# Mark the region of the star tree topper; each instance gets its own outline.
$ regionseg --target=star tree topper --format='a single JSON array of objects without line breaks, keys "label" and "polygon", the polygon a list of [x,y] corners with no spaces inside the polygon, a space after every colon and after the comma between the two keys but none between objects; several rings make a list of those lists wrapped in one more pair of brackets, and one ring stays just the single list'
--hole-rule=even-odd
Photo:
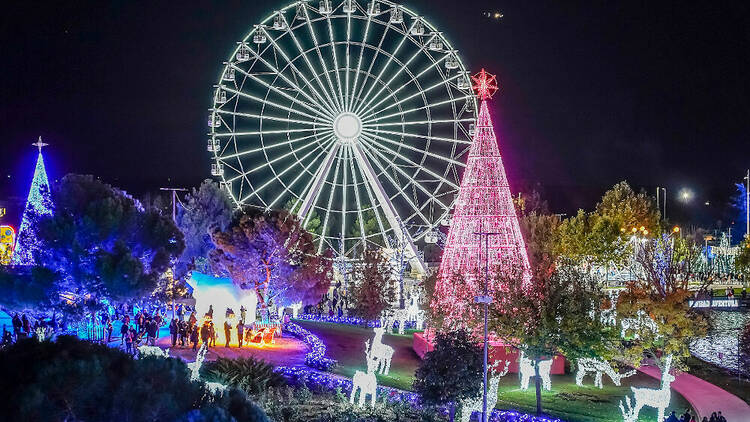
[{"label": "star tree topper", "polygon": [[473,82],[473,88],[476,92],[480,100],[486,100],[491,98],[499,88],[497,83],[496,76],[488,73],[482,68],[481,71],[475,75],[471,77]]}]

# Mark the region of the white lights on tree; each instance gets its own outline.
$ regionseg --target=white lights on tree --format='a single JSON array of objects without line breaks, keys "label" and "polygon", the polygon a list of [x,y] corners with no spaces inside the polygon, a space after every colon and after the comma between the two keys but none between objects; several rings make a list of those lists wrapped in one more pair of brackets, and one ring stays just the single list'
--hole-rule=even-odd
[{"label": "white lights on tree", "polygon": [[605,373],[607,374],[616,386],[621,386],[621,379],[634,375],[636,371],[634,369],[623,374],[618,373],[609,363],[601,359],[585,358],[580,358],[578,361],[578,366],[576,376],[576,384],[579,386],[583,386],[583,379],[587,374],[589,372],[595,372],[595,386],[601,389],[603,388],[602,378]]},{"label": "white lights on tree", "polygon": [[366,395],[371,395],[371,406],[374,406],[376,400],[377,382],[375,372],[378,365],[376,358],[371,353],[369,340],[365,342],[365,349],[367,365],[367,372],[357,371],[355,373],[352,380],[353,381],[352,390],[350,398],[350,403],[354,403],[356,391],[359,390],[359,396],[358,405],[361,406],[364,404]]},{"label": "white lights on tree", "polygon": [[381,327],[374,327],[375,336],[371,348],[372,357],[377,360],[377,372],[384,375],[388,375],[392,358],[395,350],[391,347],[382,343],[382,339],[385,329]]},{"label": "white lights on tree", "polygon": [[[505,365],[502,371],[496,372],[496,369],[499,365],[501,361],[497,361],[489,368],[491,372],[488,385],[487,398],[487,409],[492,410],[497,403],[498,396],[497,392],[499,384],[500,378],[504,376],[508,373],[510,361],[505,361]],[[461,422],[469,422],[473,412],[477,411],[481,412],[483,407],[483,397],[480,395],[479,397],[462,401],[461,416]]]},{"label": "white lights on tree", "polygon": [[169,353],[169,349],[162,350],[161,348],[153,346],[143,345],[145,346],[139,346],[138,349],[139,357],[142,358],[147,356],[151,356],[162,357],[166,358],[170,357]]},{"label": "white lights on tree", "polygon": [[[519,364],[519,371],[521,375],[521,390],[527,390],[528,388],[530,378],[535,376],[534,361],[525,357],[523,352],[521,352]],[[551,366],[553,362],[553,358],[548,360],[541,360],[538,362],[539,370],[539,374],[542,380],[544,390],[551,390],[551,381],[550,376]]]},{"label": "white lights on tree", "polygon": [[627,410],[623,405],[622,401],[620,401],[620,408],[626,422],[638,420],[638,416],[641,409],[645,406],[656,408],[658,412],[657,421],[663,421],[666,408],[669,406],[671,395],[670,385],[676,378],[669,373],[673,356],[669,354],[665,359],[665,364],[661,379],[661,389],[655,389],[630,387],[634,394],[635,406],[631,406],[630,398],[626,397]]}]

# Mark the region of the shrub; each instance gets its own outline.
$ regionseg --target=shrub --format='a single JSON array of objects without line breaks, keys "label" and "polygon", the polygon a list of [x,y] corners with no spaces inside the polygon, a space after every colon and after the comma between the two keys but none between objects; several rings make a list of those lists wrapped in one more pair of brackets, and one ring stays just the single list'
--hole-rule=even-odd
[{"label": "shrub", "polygon": [[230,386],[238,388],[251,395],[257,394],[263,392],[272,387],[279,387],[285,385],[285,381],[283,377],[274,371],[274,367],[264,361],[250,357],[246,358],[230,359],[218,357],[217,360],[206,365],[206,378],[210,380],[220,382]]}]

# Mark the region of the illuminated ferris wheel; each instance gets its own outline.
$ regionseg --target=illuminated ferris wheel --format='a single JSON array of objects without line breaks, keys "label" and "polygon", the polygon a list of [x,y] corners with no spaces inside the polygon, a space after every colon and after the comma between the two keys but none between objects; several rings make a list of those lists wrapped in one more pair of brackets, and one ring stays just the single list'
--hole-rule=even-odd
[{"label": "illuminated ferris wheel", "polygon": [[356,255],[366,245],[392,246],[393,239],[406,239],[414,258],[416,241],[434,242],[437,228],[447,218],[460,184],[460,177],[473,132],[476,110],[468,73],[456,50],[433,25],[407,8],[389,1],[297,1],[272,13],[239,42],[221,71],[208,121],[210,132],[207,149],[213,154],[212,174],[219,177],[237,205],[251,205],[267,209],[285,207],[298,215],[307,229],[316,234],[320,251],[328,247],[349,257]]}]

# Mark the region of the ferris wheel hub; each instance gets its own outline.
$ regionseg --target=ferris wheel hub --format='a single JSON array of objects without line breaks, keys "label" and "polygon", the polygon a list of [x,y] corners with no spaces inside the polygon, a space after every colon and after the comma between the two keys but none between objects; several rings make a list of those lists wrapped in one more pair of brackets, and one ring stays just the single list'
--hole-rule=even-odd
[{"label": "ferris wheel hub", "polygon": [[345,112],[340,114],[335,118],[333,126],[335,134],[341,143],[352,143],[360,136],[362,128],[362,123],[360,118],[356,114],[349,112]]}]

